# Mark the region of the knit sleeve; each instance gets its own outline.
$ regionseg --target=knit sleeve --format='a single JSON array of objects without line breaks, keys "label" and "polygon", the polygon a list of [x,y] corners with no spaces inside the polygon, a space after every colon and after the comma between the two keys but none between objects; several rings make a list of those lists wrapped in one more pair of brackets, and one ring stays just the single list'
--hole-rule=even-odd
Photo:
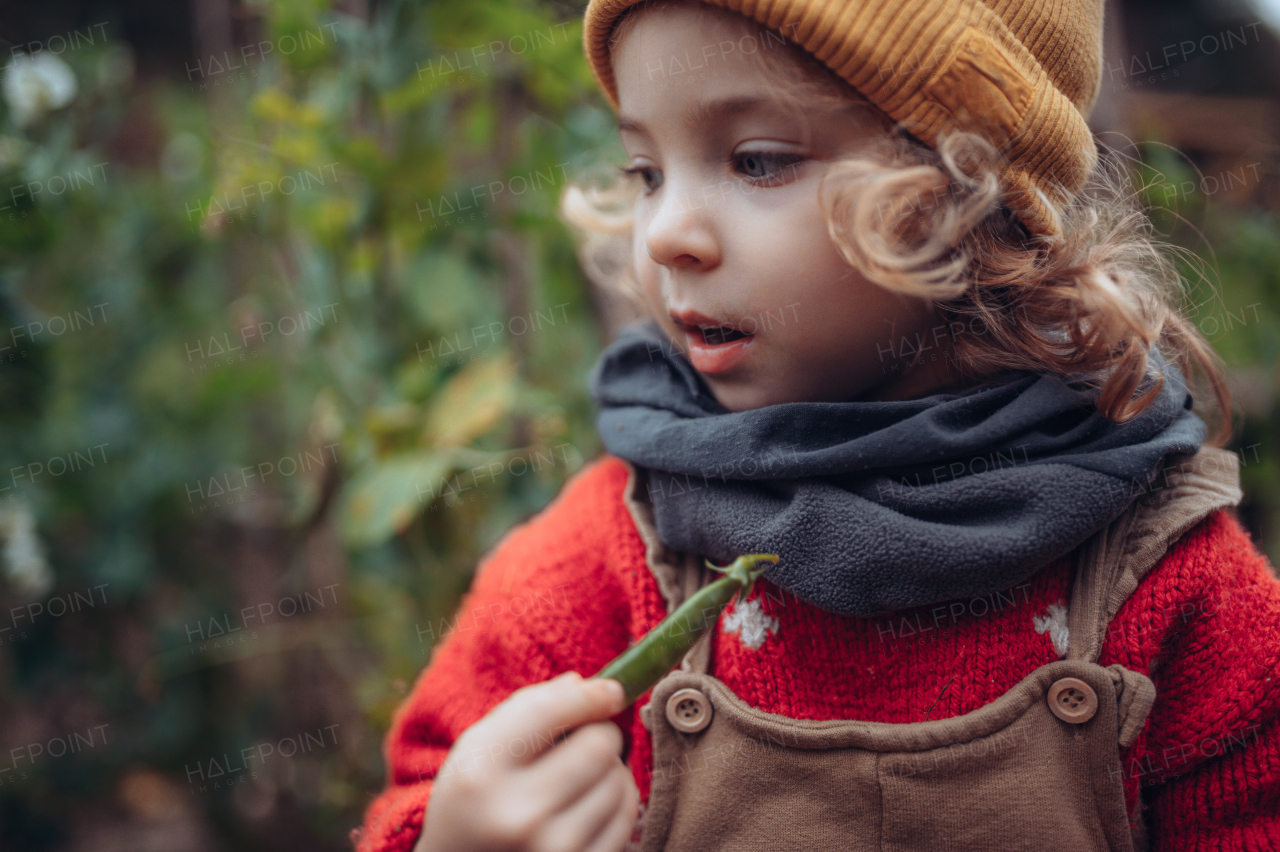
[{"label": "knit sleeve", "polygon": [[[383,747],[387,768],[387,787],[368,807],[362,828],[352,834],[359,852],[409,852],[418,840],[435,777],[456,738],[515,690],[571,670],[590,676],[629,645],[632,621],[626,584],[618,567],[617,548],[628,538],[619,526],[628,519],[620,497],[627,473],[618,460],[605,458],[576,475],[549,506],[531,520],[509,532],[480,567],[452,620],[432,626],[439,641],[410,695],[398,709]],[[634,725],[634,708],[629,708],[613,718],[627,738]]]},{"label": "knit sleeve", "polygon": [[1176,543],[1120,611],[1108,640],[1119,655],[1150,675],[1158,692],[1143,736],[1121,756],[1126,785],[1146,803],[1145,822],[1152,852],[1191,852],[1201,850],[1280,850],[1280,583],[1266,558],[1256,549],[1232,513],[1219,510]]}]

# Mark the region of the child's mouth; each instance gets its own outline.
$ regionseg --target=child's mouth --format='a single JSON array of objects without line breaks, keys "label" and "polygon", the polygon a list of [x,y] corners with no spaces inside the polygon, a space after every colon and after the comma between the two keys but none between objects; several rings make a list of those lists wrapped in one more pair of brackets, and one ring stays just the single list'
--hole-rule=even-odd
[{"label": "child's mouth", "polygon": [[754,335],[728,325],[721,325],[701,316],[693,318],[687,316],[679,318],[672,316],[685,334],[688,343],[689,359],[695,369],[704,374],[725,372],[742,360],[748,354],[754,339]]},{"label": "child's mouth", "polygon": [[706,344],[713,345],[731,342],[749,336],[744,332],[725,326],[701,326],[696,328]]}]

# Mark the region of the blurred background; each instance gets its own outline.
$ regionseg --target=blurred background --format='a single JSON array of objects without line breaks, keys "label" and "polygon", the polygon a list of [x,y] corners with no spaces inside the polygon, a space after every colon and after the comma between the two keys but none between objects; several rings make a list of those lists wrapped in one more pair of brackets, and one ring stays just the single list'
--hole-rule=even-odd
[{"label": "blurred background", "polygon": [[[581,57],[581,3],[492,0],[440,3],[309,0],[109,0],[79,3],[0,0],[0,774],[0,850],[341,850],[384,777],[379,745],[394,709],[442,636],[469,626],[453,613],[479,559],[508,528],[544,506],[568,476],[599,452],[584,381],[618,314],[584,278],[555,205],[567,181],[622,162],[613,120]],[[1159,231],[1187,250],[1188,312],[1227,361],[1244,419],[1235,443],[1248,496],[1241,515],[1261,549],[1280,562],[1280,409],[1280,5],[1273,0],[1128,0],[1110,5],[1107,59],[1094,129],[1129,157]]]}]

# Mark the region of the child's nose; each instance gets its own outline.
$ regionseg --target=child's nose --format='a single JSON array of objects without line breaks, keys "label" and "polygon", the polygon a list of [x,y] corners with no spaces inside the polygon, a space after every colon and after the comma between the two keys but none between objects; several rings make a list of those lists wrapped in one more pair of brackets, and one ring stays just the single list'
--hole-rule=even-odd
[{"label": "child's nose", "polygon": [[690,268],[711,269],[721,262],[721,244],[715,229],[712,202],[695,188],[686,192],[680,192],[668,182],[644,234],[646,248],[650,257],[658,264],[672,268]]}]

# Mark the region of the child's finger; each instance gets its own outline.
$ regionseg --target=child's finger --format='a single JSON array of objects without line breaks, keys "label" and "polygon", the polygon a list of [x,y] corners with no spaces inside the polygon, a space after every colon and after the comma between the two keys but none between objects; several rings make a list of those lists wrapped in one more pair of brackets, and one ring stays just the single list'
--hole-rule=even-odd
[{"label": "child's finger", "polygon": [[549,811],[556,812],[570,807],[596,785],[612,770],[622,765],[619,756],[623,740],[620,729],[611,722],[598,722],[579,727],[562,742],[550,749],[524,770],[518,782],[528,796],[540,796]]},{"label": "child's finger", "polygon": [[[543,825],[542,834],[549,838],[554,838],[558,848],[582,850],[593,844],[600,836],[608,831],[617,818],[618,811],[628,803],[629,788],[635,787],[630,771],[620,763],[615,763],[612,768],[566,808],[558,812]],[[636,815],[631,813],[631,823]]]},{"label": "child's finger", "polygon": [[622,801],[615,811],[609,822],[599,834],[593,838],[582,852],[618,852],[627,846],[633,835],[639,813],[640,794],[633,778],[629,777]]},{"label": "child's finger", "polygon": [[576,672],[569,672],[551,680],[519,689],[494,710],[484,735],[492,760],[503,765],[527,765],[575,729],[585,724],[606,719],[621,711],[623,702],[622,691],[617,681],[601,679],[584,679]]}]

